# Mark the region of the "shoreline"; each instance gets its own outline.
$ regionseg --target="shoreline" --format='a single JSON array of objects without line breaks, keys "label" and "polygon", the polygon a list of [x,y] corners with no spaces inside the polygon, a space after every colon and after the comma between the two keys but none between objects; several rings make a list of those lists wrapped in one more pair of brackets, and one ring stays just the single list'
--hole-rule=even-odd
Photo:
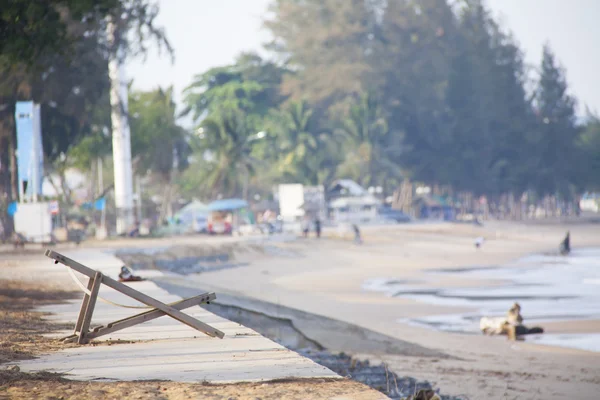
[{"label": "shoreline", "polygon": [[[547,398],[561,399],[573,391],[582,394],[580,398],[594,398],[591,394],[600,390],[600,359],[596,353],[526,342],[509,342],[501,338],[440,332],[399,323],[398,319],[434,314],[472,311],[472,308],[436,306],[409,299],[386,297],[380,294],[361,291],[361,283],[372,276],[389,276],[401,279],[416,279],[423,271],[434,268],[445,270],[458,267],[508,265],[531,253],[551,253],[567,230],[571,229],[575,248],[600,246],[597,224],[570,226],[526,226],[498,223],[482,227],[447,225],[427,225],[427,232],[415,232],[410,225],[364,231],[365,244],[359,247],[342,240],[301,240],[283,245],[285,249],[299,253],[297,257],[257,255],[247,265],[184,277],[193,285],[194,281],[218,291],[236,293],[242,296],[300,310],[305,312],[346,322],[426,348],[447,353],[457,359],[431,361],[424,357],[395,355],[384,358],[391,369],[421,380],[430,381],[446,395],[468,394],[472,399],[487,396],[494,398],[505,394],[525,398],[530,388],[519,377],[528,374],[528,383]],[[474,250],[473,239],[483,233],[490,237],[480,252]],[[506,379],[516,380],[513,389],[506,388]],[[484,377],[490,382],[482,388],[476,382]],[[576,378],[570,377],[573,370],[582,371]]]},{"label": "shoreline", "polygon": [[[464,265],[456,268],[444,266],[427,268],[422,269],[421,272],[425,273],[450,272],[461,272],[478,269],[484,271],[496,269],[504,269],[509,268],[526,258],[531,256],[554,255],[558,253],[556,251],[552,252],[552,246],[538,245],[534,252],[524,250],[518,253],[499,257],[496,255],[496,262],[483,261],[475,265]],[[552,319],[535,319],[555,327],[561,327],[565,322],[569,323],[582,321],[591,322],[584,333],[590,332],[595,333],[597,319],[589,317],[578,318],[565,316],[565,319],[560,320]],[[460,284],[464,286],[478,286],[483,284],[487,287],[501,286],[503,282],[497,279],[486,280],[482,279],[470,279],[466,282],[461,280]],[[184,275],[193,275],[203,273],[212,273],[217,272],[222,269],[235,268],[241,267],[233,264],[212,268],[203,268],[199,271],[192,271],[184,273]],[[461,309],[473,311],[478,311],[467,306],[463,307],[459,306],[443,305],[439,305],[442,314],[453,315],[452,310]],[[138,247],[134,248],[123,249],[119,256],[126,261],[132,262],[132,259],[127,256],[133,253],[139,256],[139,251],[147,252]],[[440,228],[437,224],[426,224],[427,227],[431,227],[436,234],[445,233],[444,227]],[[451,288],[457,285],[457,282],[449,281],[444,281],[440,288]],[[600,245],[596,246],[589,244],[586,246],[581,246],[576,249],[580,250],[590,250],[599,249]],[[426,317],[432,314],[428,312],[424,314],[417,314],[413,318],[398,322],[402,323],[408,323],[416,317]],[[407,298],[399,296],[401,298],[408,299],[423,305],[436,306],[426,301]],[[421,229],[422,225],[415,229],[409,225],[404,225],[400,228],[408,228],[410,231],[423,233]],[[559,329],[558,333],[568,333],[575,332],[577,328],[572,328],[561,330]],[[160,270],[162,274],[168,274],[172,272],[153,266],[152,269]],[[248,242],[252,243],[251,246],[261,239],[253,238],[246,238]],[[163,250],[172,249],[175,247],[186,247],[184,246],[165,246]],[[170,259],[165,262],[177,261],[177,257],[172,255]],[[298,244],[301,244],[306,239],[298,238]],[[472,333],[458,330],[453,332],[462,333]],[[334,242],[345,243],[342,241],[334,240]],[[437,330],[428,326],[424,328]],[[463,236],[469,237],[473,235],[467,234]],[[144,268],[143,263],[145,259],[139,267]],[[192,256],[193,262],[198,262]],[[157,251],[153,249],[152,253],[155,254]],[[391,228],[387,225],[382,228]],[[259,247],[265,243],[256,245]],[[369,291],[367,291],[364,295],[368,295]],[[462,227],[467,224],[461,224]],[[134,260],[139,257],[133,257]],[[417,283],[416,287],[420,287]],[[417,323],[413,325],[420,325]]]},{"label": "shoreline", "polygon": [[[600,333],[600,298],[598,290],[599,279],[597,257],[600,253],[600,247],[584,247],[575,249],[568,257],[550,253],[533,253],[503,265],[430,269],[423,269],[419,280],[398,280],[391,277],[373,278],[363,283],[362,289],[392,298],[396,297],[413,300],[423,304],[465,308],[464,312],[433,314],[429,313],[399,320],[399,322],[432,330],[468,334],[481,333],[479,326],[480,317],[505,317],[509,302],[520,302],[526,326],[541,326],[546,328],[544,335],[534,336],[525,335],[522,339],[534,338],[536,343],[561,346],[557,336],[580,334],[583,343],[589,338],[583,336]],[[564,337],[569,340],[562,346],[570,348],[574,347],[600,353],[600,346],[586,347],[573,341],[573,337]],[[559,302],[551,311],[546,310],[547,305]]]}]

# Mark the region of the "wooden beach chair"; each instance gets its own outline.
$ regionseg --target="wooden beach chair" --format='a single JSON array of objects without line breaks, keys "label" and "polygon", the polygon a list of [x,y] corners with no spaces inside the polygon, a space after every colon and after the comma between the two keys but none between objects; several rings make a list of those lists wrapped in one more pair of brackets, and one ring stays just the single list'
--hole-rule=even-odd
[{"label": "wooden beach chair", "polygon": [[[52,250],[46,250],[45,255],[54,260],[56,264],[61,263],[69,268],[82,274],[89,278],[87,287],[73,334],[63,339],[64,342],[76,342],[80,344],[84,344],[95,338],[127,328],[166,315],[211,337],[224,338],[224,333],[180,311],[204,303],[208,303],[216,298],[215,293],[206,293],[169,304],[163,303],[105,275]],[[101,326],[89,330],[101,283],[148,306],[149,310],[145,312]],[[129,307],[133,309],[142,307]],[[108,301],[113,304],[118,304]]]}]

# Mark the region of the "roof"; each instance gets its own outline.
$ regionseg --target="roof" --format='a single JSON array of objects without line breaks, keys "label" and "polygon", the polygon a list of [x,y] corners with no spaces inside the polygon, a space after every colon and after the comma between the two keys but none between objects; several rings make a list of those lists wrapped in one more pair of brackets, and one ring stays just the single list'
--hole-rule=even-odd
[{"label": "roof", "polygon": [[205,216],[209,213],[208,206],[200,201],[194,200],[185,206],[181,209],[174,215],[174,219],[184,224],[191,224],[194,218]]},{"label": "roof", "polygon": [[193,200],[193,201],[189,203],[177,212],[176,215],[193,214],[205,214],[209,212],[208,207],[206,204],[196,200]]},{"label": "roof", "polygon": [[341,179],[334,181],[330,187],[329,191],[337,191],[343,189],[347,191],[346,195],[356,197],[361,196],[365,196],[369,194],[367,190],[360,185],[354,181],[350,179]]},{"label": "roof", "polygon": [[208,205],[208,211],[231,211],[249,207],[248,204],[245,200],[239,199],[223,199],[219,200],[213,202]]}]

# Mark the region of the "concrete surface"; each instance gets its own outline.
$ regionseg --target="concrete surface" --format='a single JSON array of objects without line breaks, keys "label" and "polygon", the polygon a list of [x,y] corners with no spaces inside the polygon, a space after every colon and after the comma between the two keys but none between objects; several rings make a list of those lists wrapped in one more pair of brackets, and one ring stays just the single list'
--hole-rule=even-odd
[{"label": "concrete surface", "polygon": [[[24,371],[48,371],[66,373],[69,378],[79,380],[167,380],[187,382],[206,381],[216,383],[263,381],[285,378],[340,378],[335,373],[241,325],[215,315],[199,307],[191,307],[184,312],[223,331],[225,335],[224,339],[211,338],[166,316],[96,339],[98,346],[85,345],[67,349],[18,364]],[[63,252],[67,256],[112,277],[117,277],[121,262],[107,252],[89,249]],[[118,307],[98,300],[92,321],[92,327],[144,311]],[[54,313],[49,318],[58,322],[76,322],[81,300],[73,300],[65,304],[42,307],[38,310]],[[30,274],[43,274],[54,279],[63,279],[68,283],[71,278],[62,264],[55,265],[49,258],[47,264],[40,262],[28,269]],[[176,301],[181,298],[170,294],[149,281],[130,283],[130,286],[165,303]],[[141,305],[133,300],[103,285],[99,295],[111,301],[129,305]],[[101,344],[109,340],[136,341],[133,343]],[[71,332],[65,331],[55,336],[68,336]],[[157,274],[148,270],[145,274]],[[72,288],[78,288],[73,281]],[[79,276],[84,283],[84,276]]]}]

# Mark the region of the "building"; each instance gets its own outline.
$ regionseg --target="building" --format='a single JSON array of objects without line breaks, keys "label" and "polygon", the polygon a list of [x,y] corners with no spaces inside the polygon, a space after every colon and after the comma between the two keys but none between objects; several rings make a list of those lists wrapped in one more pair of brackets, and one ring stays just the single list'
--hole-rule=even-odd
[{"label": "building", "polygon": [[362,223],[372,221],[377,218],[379,209],[382,204],[382,202],[353,180],[347,179],[341,179],[334,182],[327,191],[327,195],[329,202],[329,211],[330,219],[335,222]]}]

